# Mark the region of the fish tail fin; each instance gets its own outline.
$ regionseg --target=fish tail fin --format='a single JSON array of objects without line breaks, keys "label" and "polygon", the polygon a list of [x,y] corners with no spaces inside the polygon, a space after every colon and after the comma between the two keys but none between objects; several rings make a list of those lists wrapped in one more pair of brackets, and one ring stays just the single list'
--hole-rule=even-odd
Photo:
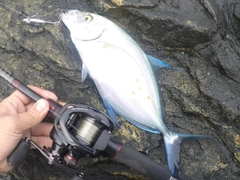
[{"label": "fish tail fin", "polygon": [[182,141],[189,140],[198,140],[207,138],[211,138],[210,137],[202,135],[187,134],[183,134],[171,132],[170,131],[169,135],[164,136],[164,139],[167,155],[168,166],[171,171],[172,171],[172,175],[175,177],[178,177],[179,162],[180,152],[180,145]]}]

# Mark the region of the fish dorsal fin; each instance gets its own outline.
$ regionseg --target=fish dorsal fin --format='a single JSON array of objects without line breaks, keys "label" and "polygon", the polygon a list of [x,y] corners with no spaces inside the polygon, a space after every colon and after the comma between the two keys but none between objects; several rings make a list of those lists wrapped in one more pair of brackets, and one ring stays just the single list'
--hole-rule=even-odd
[{"label": "fish dorsal fin", "polygon": [[174,69],[174,68],[170,66],[170,65],[163,61],[161,61],[161,60],[154,57],[150,55],[147,55],[147,57],[149,60],[152,66],[160,68],[164,68],[165,67],[170,69]]},{"label": "fish dorsal fin", "polygon": [[158,59],[150,55],[147,55],[147,57],[151,64],[154,70],[156,71],[160,68],[167,68],[173,70],[184,70],[181,68],[174,68],[165,62],[160,60],[161,59]]},{"label": "fish dorsal fin", "polygon": [[82,67],[82,82],[84,82],[88,74],[88,72],[87,68],[83,62]]},{"label": "fish dorsal fin", "polygon": [[161,60],[149,55],[147,55],[148,60],[150,61],[153,66],[158,66],[156,67],[161,68],[165,67],[171,69],[173,69],[173,67],[166,63],[167,62],[161,61]]}]

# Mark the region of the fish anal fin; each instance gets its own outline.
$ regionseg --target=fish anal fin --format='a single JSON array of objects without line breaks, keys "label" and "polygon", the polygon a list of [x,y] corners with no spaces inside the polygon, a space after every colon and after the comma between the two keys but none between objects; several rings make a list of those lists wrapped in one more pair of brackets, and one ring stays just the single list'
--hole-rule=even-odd
[{"label": "fish anal fin", "polygon": [[82,75],[81,73],[82,77],[82,82],[84,82],[87,77],[88,73],[87,67],[86,67],[84,63],[82,65]]},{"label": "fish anal fin", "polygon": [[116,118],[116,114],[114,110],[110,104],[105,100],[103,100],[103,102],[105,106],[105,107],[107,110],[109,114],[109,115],[114,122],[117,126],[117,127],[121,127],[120,126]]}]

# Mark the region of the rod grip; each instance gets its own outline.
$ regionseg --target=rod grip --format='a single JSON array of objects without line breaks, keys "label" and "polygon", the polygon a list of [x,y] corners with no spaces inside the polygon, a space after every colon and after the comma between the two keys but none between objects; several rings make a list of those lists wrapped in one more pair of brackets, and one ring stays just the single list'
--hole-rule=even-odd
[{"label": "rod grip", "polygon": [[113,148],[109,148],[109,146],[106,150],[109,155],[113,155],[114,149],[113,151],[114,148],[116,153],[114,157],[114,158],[118,160],[122,163],[140,172],[150,178],[156,180],[170,180],[172,177],[171,171],[165,166],[158,163],[131,147],[129,147],[125,145],[112,140],[110,140],[109,145],[111,147],[115,147]]},{"label": "rod grip", "polygon": [[42,98],[41,96],[34,91],[24,84],[19,80],[15,78],[14,78],[12,82],[12,86],[14,87],[30,98],[35,101],[37,101]]}]

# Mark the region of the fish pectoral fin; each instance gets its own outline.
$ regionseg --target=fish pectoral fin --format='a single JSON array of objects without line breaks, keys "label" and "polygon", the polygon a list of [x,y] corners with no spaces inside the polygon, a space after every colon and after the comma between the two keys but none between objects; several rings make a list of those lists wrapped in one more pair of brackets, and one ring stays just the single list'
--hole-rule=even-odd
[{"label": "fish pectoral fin", "polygon": [[110,104],[105,100],[103,100],[103,102],[105,106],[105,107],[107,110],[109,114],[109,115],[116,125],[117,127],[121,127],[120,126],[116,118],[116,114],[114,110]]},{"label": "fish pectoral fin", "polygon": [[171,171],[173,176],[176,177],[178,177],[179,162],[180,152],[180,145],[182,141],[189,140],[196,140],[205,139],[205,138],[209,139],[210,137],[202,135],[188,134],[182,134],[178,133],[170,132],[170,135],[166,136],[164,136],[164,140],[166,149],[167,155],[168,166]]},{"label": "fish pectoral fin", "polygon": [[158,68],[156,69],[161,68],[167,68],[173,70],[184,70],[181,68],[174,68],[165,62],[158,59],[150,55],[147,55],[147,57],[154,69],[155,67],[155,69]]},{"label": "fish pectoral fin", "polygon": [[84,82],[88,74],[88,72],[87,68],[83,62],[82,67],[82,82]]}]

